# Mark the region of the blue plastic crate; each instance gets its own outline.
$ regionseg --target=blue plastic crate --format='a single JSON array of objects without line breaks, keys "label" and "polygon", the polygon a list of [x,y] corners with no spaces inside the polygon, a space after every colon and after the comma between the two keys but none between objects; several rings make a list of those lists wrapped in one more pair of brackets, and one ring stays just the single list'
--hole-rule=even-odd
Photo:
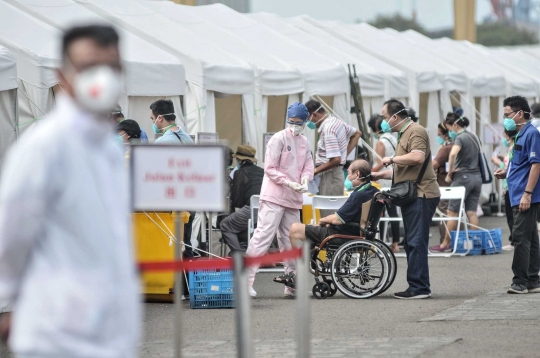
[{"label": "blue plastic crate", "polygon": [[[463,253],[467,252],[467,249],[470,248],[468,255],[481,255],[483,251],[483,240],[482,231],[468,230],[469,238],[468,242],[464,231],[459,231],[458,244],[456,253]],[[451,231],[451,247],[453,248],[454,246],[456,231]]]},{"label": "blue plastic crate", "polygon": [[502,252],[502,228],[497,229],[489,230],[489,233],[484,231],[482,232],[483,238],[483,247],[485,254],[494,254]]},{"label": "blue plastic crate", "polygon": [[189,272],[190,304],[190,308],[230,308],[234,307],[234,293],[233,272],[230,270],[199,270],[197,271]]}]

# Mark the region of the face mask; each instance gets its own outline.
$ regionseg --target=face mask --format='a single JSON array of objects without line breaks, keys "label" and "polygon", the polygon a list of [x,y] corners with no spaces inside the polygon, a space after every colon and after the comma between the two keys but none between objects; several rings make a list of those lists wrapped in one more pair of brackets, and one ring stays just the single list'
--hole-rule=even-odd
[{"label": "face mask", "polygon": [[502,143],[505,147],[509,147],[510,144],[506,138],[502,138]]},{"label": "face mask", "polygon": [[509,117],[504,118],[503,126],[507,131],[511,131],[516,130],[517,126],[514,119],[517,115],[519,112],[519,111],[511,118],[507,118]]},{"label": "face mask", "polygon": [[437,142],[439,145],[443,145],[445,141],[443,140],[445,139],[439,136],[437,138]]},{"label": "face mask", "polygon": [[307,123],[307,127],[313,130],[317,129],[316,128],[316,123],[312,122],[313,121],[308,121]]},{"label": "face mask", "polygon": [[[166,130],[175,126],[176,126],[176,123],[174,123],[162,129],[158,128],[154,121],[154,123],[152,125],[153,130],[155,134],[159,134],[166,131]],[[156,122],[158,118],[159,119],[160,115],[162,118],[162,116],[174,114],[175,113],[168,113],[170,114],[158,115],[157,119],[156,117]]]},{"label": "face mask", "polygon": [[354,187],[352,183],[348,178],[348,176],[345,180],[344,185],[345,183],[345,189],[348,191],[350,191],[354,189]]},{"label": "face mask", "polygon": [[124,144],[123,142],[123,138],[122,138],[123,136],[119,134],[118,133],[115,137],[116,141],[120,144],[122,145]]},{"label": "face mask", "polygon": [[394,127],[395,127],[401,123],[405,120],[409,118],[409,117],[406,118],[391,127],[389,123],[393,117],[394,116],[405,110],[406,109],[402,109],[390,117],[389,121],[383,120],[381,124],[381,128],[384,133],[390,133]]},{"label": "face mask", "polygon": [[296,136],[300,135],[303,130],[305,126],[303,123],[296,124],[288,123],[287,126],[288,130],[289,128],[295,137]]},{"label": "face mask", "polygon": [[117,105],[120,95],[122,87],[122,77],[120,72],[114,70],[108,66],[103,65],[90,68],[83,71],[76,76],[74,83],[74,89],[76,100],[81,107],[90,112],[97,113],[105,113],[109,112]]}]

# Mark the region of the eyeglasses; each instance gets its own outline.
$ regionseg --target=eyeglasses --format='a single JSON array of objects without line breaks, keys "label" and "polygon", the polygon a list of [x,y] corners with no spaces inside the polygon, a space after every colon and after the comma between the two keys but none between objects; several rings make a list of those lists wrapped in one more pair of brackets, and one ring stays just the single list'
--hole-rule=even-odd
[{"label": "eyeglasses", "polygon": [[503,113],[503,119],[505,118],[509,118],[512,113],[515,113],[520,111],[519,109],[518,111],[514,111],[507,113]]}]

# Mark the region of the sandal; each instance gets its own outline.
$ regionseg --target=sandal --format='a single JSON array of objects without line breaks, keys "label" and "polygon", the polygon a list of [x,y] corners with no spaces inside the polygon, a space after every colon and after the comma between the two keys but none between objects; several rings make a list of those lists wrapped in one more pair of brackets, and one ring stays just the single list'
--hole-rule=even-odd
[{"label": "sandal", "polygon": [[295,286],[296,274],[293,272],[289,272],[289,273],[278,276],[273,279],[274,282],[279,283],[285,284],[286,286],[291,288],[295,288]]}]

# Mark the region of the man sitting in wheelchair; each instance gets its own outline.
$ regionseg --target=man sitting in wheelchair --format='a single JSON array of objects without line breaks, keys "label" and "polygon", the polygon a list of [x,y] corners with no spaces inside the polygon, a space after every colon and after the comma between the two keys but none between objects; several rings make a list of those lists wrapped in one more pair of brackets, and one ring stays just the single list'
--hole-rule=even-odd
[{"label": "man sitting in wheelchair", "polygon": [[[354,189],[345,203],[336,213],[320,219],[319,225],[305,225],[301,223],[294,223],[291,227],[289,235],[293,247],[299,247],[304,240],[308,240],[315,245],[318,246],[327,238],[333,235],[361,236],[360,224],[362,216],[362,204],[372,200],[379,191],[370,181],[371,171],[371,165],[365,160],[360,159],[353,162],[348,169],[348,179],[352,182]],[[274,278],[275,282],[282,283],[292,287],[294,280],[295,273],[283,275]],[[340,244],[348,240],[339,240]]]}]

